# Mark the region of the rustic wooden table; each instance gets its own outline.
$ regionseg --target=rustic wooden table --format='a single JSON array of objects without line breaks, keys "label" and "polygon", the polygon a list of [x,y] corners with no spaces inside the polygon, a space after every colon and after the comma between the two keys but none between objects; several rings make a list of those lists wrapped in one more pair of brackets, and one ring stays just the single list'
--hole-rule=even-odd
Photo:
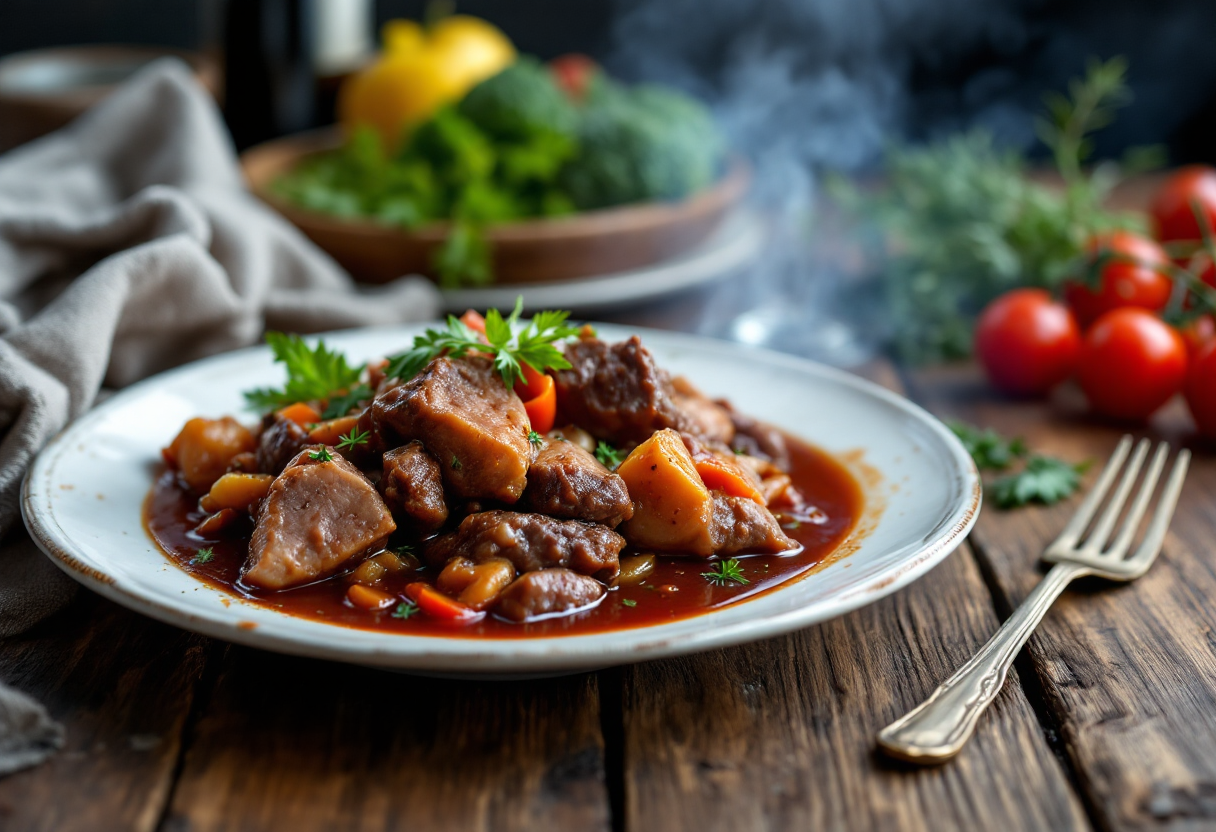
[{"label": "rustic wooden table", "polygon": [[[503,683],[442,681],[275,655],[208,639],[156,623],[83,591],[72,606],[23,636],[0,642],[0,677],[41,698],[67,727],[67,748],[42,767],[0,780],[0,829],[339,830],[353,829],[686,830],[1045,830],[1216,829],[1216,455],[1199,450],[1163,554],[1148,576],[1126,587],[1076,585],[1055,604],[965,752],[943,768],[917,769],[886,761],[875,752],[874,733],[924,697],[982,644],[1040,577],[1036,557],[1072,513],[1073,504],[1003,513],[987,508],[968,542],[929,575],[873,606],[785,637],[682,658],[557,679]],[[1073,459],[1105,459],[1120,432],[1087,420],[1074,392],[1064,391],[1054,406],[997,400],[972,367],[907,375],[880,361],[863,372],[940,413],[1023,435],[1037,448]],[[1188,444],[1185,416],[1179,407],[1160,416],[1146,432]],[[640,323],[670,323],[670,305],[630,319]]]}]

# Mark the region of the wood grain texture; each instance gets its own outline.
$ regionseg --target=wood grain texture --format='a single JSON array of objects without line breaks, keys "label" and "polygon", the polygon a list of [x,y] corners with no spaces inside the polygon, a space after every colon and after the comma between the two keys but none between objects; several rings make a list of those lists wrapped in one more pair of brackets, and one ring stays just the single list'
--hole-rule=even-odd
[{"label": "wood grain texture", "polygon": [[[1216,828],[1216,510],[1216,461],[1210,447],[1194,447],[1196,455],[1164,551],[1149,574],[1128,586],[1115,586],[1096,581],[1078,584],[1059,600],[1029,644],[1029,656],[1051,719],[1056,723],[1085,798],[1099,823],[1110,830]],[[1074,460],[1105,461],[1124,430],[1087,419],[1079,392],[1065,387],[1050,404],[998,401],[973,368],[917,374],[914,395],[937,412],[1026,437],[1032,448]],[[1006,512],[986,508],[972,538],[987,573],[1007,610],[1020,602],[1039,579],[1038,555],[1072,515],[1076,498],[1063,505]],[[1137,433],[1190,443],[1189,421],[1177,401]]]},{"label": "wood grain texture", "polygon": [[66,748],[41,766],[0,779],[0,829],[10,832],[21,830],[153,830],[157,826],[171,788],[180,749],[180,738],[206,658],[207,640],[132,613],[83,590],[72,605],[28,634],[0,642],[0,678],[39,699],[66,728]]},{"label": "wood grain texture", "polygon": [[[927,695],[982,644],[998,625],[990,597],[966,545],[933,572],[892,597],[830,622],[770,641],[625,669],[622,702],[625,828],[630,830],[847,829],[1002,830],[1089,829],[1089,823],[1015,678],[997,700],[976,740],[951,766],[919,770],[883,760],[873,749],[876,732]],[[866,376],[892,387],[898,383],[889,365],[879,362],[863,369]]]},{"label": "wood grain texture", "polygon": [[555,829],[608,830],[609,818],[596,678],[588,675],[520,682],[454,681],[416,677],[230,647],[211,698],[194,731],[164,828],[168,830],[514,830]]}]

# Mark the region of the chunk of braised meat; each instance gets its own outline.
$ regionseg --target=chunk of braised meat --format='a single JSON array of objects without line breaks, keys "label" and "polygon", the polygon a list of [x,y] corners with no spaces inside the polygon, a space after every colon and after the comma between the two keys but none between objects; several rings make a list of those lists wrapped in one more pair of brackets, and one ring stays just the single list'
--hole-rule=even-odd
[{"label": "chunk of braised meat", "polygon": [[572,367],[554,373],[559,409],[570,421],[598,437],[619,445],[640,444],[658,429],[673,428],[699,436],[718,438],[731,428],[718,407],[685,382],[681,382],[682,392],[676,389],[668,375],[657,366],[650,351],[635,336],[612,346],[595,338],[584,338],[565,347],[565,355]]},{"label": "chunk of braised meat", "polygon": [[605,587],[596,580],[563,568],[549,568],[526,573],[507,586],[498,597],[494,607],[495,614],[512,621],[521,622],[549,615],[565,614],[591,605],[603,597],[606,591]]},{"label": "chunk of braised meat", "polygon": [[424,550],[425,559],[433,566],[440,566],[456,556],[465,556],[477,564],[493,558],[506,558],[520,573],[553,567],[566,567],[585,575],[593,575],[603,580],[611,580],[619,572],[619,554],[625,543],[624,538],[605,526],[574,520],[561,521],[546,515],[499,510],[491,510],[467,516],[454,531],[429,541]]},{"label": "chunk of braised meat", "polygon": [[735,429],[730,412],[726,408],[702,394],[693,384],[681,375],[671,379],[674,405],[682,412],[682,428],[683,432],[696,436],[708,442],[728,446],[734,437]]},{"label": "chunk of braised meat", "polygon": [[329,459],[312,459],[310,455],[322,446],[301,450],[274,481],[258,513],[242,578],[248,584],[264,589],[279,590],[311,582],[333,572],[358,555],[380,545],[396,528],[392,515],[370,481],[350,463],[331,449]]},{"label": "chunk of braised meat", "polygon": [[766,423],[735,410],[728,401],[720,400],[716,402],[728,413],[733,423],[735,434],[730,444],[732,448],[749,455],[767,460],[783,471],[788,471],[790,466],[790,455],[785,437],[780,430]]},{"label": "chunk of braised meat", "polygon": [[256,453],[258,471],[274,475],[280,474],[292,459],[296,457],[305,446],[309,444],[308,432],[303,426],[278,414],[272,414],[263,421],[263,429],[259,438]]},{"label": "chunk of braised meat", "polygon": [[718,492],[712,492],[713,510],[710,532],[713,543],[713,553],[720,556],[731,555],[743,552],[776,553],[794,548],[798,545],[784,533],[775,517],[768,509],[750,498],[731,496]]},{"label": "chunk of braised meat", "polygon": [[624,481],[598,461],[592,454],[573,442],[545,438],[527,475],[527,484],[520,505],[536,512],[564,519],[577,519],[600,523],[612,527],[633,516],[633,507]]},{"label": "chunk of braised meat", "polygon": [[379,485],[379,489],[391,511],[401,524],[420,534],[428,534],[437,530],[447,521],[449,514],[444,498],[442,472],[438,462],[427,452],[421,442],[416,440],[383,455],[383,472]]},{"label": "chunk of braised meat", "polygon": [[455,496],[470,499],[491,499],[510,504],[518,500],[527,484],[526,473],[536,453],[528,438],[530,423],[520,398],[506,387],[488,359],[438,357],[412,379],[378,395],[372,405],[372,421],[381,433],[390,432],[405,441],[419,439],[439,462],[446,485]]}]

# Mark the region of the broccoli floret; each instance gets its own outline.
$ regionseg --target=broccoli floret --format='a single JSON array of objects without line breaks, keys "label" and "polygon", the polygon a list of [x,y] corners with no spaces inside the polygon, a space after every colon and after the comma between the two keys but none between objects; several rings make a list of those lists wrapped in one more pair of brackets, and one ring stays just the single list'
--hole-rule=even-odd
[{"label": "broccoli floret", "polygon": [[525,56],[518,59],[503,71],[474,87],[458,105],[459,112],[493,138],[505,141],[527,141],[539,133],[553,133],[572,138],[577,128],[578,116],[575,106],[556,84],[549,70],[535,59]]},{"label": "broccoli floret", "polygon": [[578,134],[580,153],[565,167],[560,181],[578,209],[585,210],[648,200],[677,200],[709,185],[719,172],[724,148],[708,111],[698,102],[680,93],[651,86],[627,88],[605,81],[591,87]]}]

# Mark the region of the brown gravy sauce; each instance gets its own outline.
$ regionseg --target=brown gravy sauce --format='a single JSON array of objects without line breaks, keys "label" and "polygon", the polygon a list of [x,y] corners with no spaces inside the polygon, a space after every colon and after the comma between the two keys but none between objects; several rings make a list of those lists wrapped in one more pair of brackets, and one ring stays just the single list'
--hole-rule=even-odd
[{"label": "brown gravy sauce", "polygon": [[[808,508],[799,516],[777,512],[784,529],[802,548],[782,555],[738,555],[748,585],[717,586],[701,575],[714,563],[699,558],[659,557],[654,571],[641,584],[612,588],[597,606],[574,614],[518,624],[487,616],[474,625],[457,626],[419,614],[404,619],[392,617],[391,610],[370,613],[345,601],[348,582],[343,573],[306,586],[278,592],[262,592],[239,583],[239,571],[247,552],[252,523],[214,538],[200,536],[192,530],[206,515],[169,470],[157,479],[144,505],[144,525],[151,537],[172,562],[196,578],[243,601],[304,618],[352,627],[413,635],[506,638],[578,635],[655,625],[695,616],[754,596],[805,575],[830,557],[855,529],[865,507],[862,489],[842,464],[827,453],[790,437],[791,479],[807,500]],[[407,581],[434,578],[435,570],[425,569],[404,580],[382,584],[380,588],[399,595]],[[192,562],[200,549],[210,547],[214,556],[206,563]]]}]

